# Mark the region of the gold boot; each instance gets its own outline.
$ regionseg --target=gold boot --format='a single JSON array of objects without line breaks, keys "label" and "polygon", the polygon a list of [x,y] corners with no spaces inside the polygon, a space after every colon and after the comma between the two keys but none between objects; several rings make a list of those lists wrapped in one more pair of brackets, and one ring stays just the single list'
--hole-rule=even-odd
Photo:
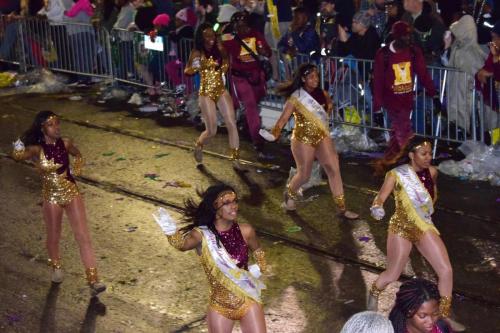
[{"label": "gold boot", "polygon": [[203,145],[198,139],[195,143],[194,154],[195,161],[196,161],[198,165],[201,164],[202,164],[203,156]]},{"label": "gold boot", "polygon": [[60,261],[60,259],[48,259],[47,261],[48,265],[52,268],[51,281],[54,283],[62,283],[64,278],[64,273],[62,269],[62,265]]},{"label": "gold boot", "polygon": [[358,219],[359,215],[346,209],[345,199],[344,194],[341,194],[337,196],[332,197],[337,210],[337,215],[344,217],[347,219],[352,220]]},{"label": "gold boot", "polygon": [[375,313],[378,309],[378,303],[379,297],[383,289],[379,289],[376,285],[375,281],[371,287],[368,294],[367,303],[367,310],[370,311],[375,311]]},{"label": "gold boot", "polygon": [[454,332],[462,332],[466,330],[466,327],[462,324],[450,318],[451,313],[451,309],[452,297],[450,296],[441,296],[439,303],[439,310],[440,314],[443,318],[449,325],[453,331]]},{"label": "gold boot", "polygon": [[281,203],[281,207],[287,211],[295,211],[296,209],[296,202],[298,199],[298,193],[293,191],[290,187],[290,185],[287,185],[286,189],[284,192],[284,200],[282,204]]},{"label": "gold boot", "polygon": [[90,268],[86,269],[86,276],[88,284],[89,284],[91,296],[94,297],[98,295],[100,293],[105,291],[106,289],[106,285],[98,280],[97,269],[93,267]]},{"label": "gold boot", "polygon": [[232,161],[233,167],[235,170],[239,171],[243,171],[245,170],[242,166],[240,159],[240,149],[238,148],[230,148],[230,161]]}]

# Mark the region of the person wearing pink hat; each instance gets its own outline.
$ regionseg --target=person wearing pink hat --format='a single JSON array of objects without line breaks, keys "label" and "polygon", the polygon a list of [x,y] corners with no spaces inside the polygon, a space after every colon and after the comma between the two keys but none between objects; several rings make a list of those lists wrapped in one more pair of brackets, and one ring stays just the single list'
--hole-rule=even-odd
[{"label": "person wearing pink hat", "polygon": [[[398,21],[392,26],[391,33],[394,40],[388,45],[378,50],[375,57],[374,72],[374,94],[373,109],[375,113],[381,113],[383,107],[387,110],[392,129],[390,140],[383,159],[378,162],[384,164],[391,161],[400,151],[414,134],[410,118],[414,103],[414,76],[418,76],[420,81],[425,88],[428,96],[436,96],[436,89],[426,67],[422,52],[419,48],[410,44],[411,26],[403,21]],[[438,104],[439,99],[434,98],[434,103]],[[440,105],[435,105],[439,109]]]}]

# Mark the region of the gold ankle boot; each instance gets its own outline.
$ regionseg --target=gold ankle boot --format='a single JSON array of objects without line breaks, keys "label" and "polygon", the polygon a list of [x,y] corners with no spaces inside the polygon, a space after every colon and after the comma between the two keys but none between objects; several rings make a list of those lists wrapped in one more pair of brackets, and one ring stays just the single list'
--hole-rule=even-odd
[{"label": "gold ankle boot", "polygon": [[466,327],[462,324],[456,321],[450,317],[451,313],[452,296],[441,296],[439,303],[439,310],[440,314],[444,319],[450,326],[454,333],[455,332],[462,332],[466,330]]},{"label": "gold ankle boot", "polygon": [[333,197],[333,200],[336,207],[337,213],[340,216],[350,220],[354,220],[358,218],[360,216],[359,215],[346,209],[345,199],[344,194],[341,194]]},{"label": "gold ankle boot", "polygon": [[47,261],[48,265],[52,268],[51,279],[52,283],[59,283],[63,282],[64,277],[64,273],[62,269],[62,265],[59,259],[48,259]]},{"label": "gold ankle boot", "polygon": [[367,310],[370,311],[375,311],[375,313],[378,309],[378,303],[379,297],[383,289],[379,289],[376,285],[375,281],[371,287],[368,294],[367,303]]},{"label": "gold ankle boot", "polygon": [[232,161],[233,167],[235,170],[239,170],[240,171],[244,170],[241,163],[240,158],[240,149],[238,148],[230,148],[229,153],[230,151],[230,161]]},{"label": "gold ankle boot", "polygon": [[105,291],[106,289],[106,285],[98,280],[97,269],[93,267],[90,268],[86,269],[86,276],[88,284],[89,284],[91,296],[94,297],[98,295],[100,293]]},{"label": "gold ankle boot", "polygon": [[197,164],[202,164],[203,156],[203,144],[199,141],[197,140],[195,143],[194,154],[195,162],[196,160]]}]

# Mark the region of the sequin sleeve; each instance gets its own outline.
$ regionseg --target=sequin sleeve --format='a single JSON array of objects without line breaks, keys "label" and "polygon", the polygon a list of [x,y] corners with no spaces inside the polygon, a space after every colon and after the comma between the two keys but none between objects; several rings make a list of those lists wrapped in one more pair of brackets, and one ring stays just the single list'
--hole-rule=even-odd
[{"label": "sequin sleeve", "polygon": [[261,272],[265,272],[267,268],[267,264],[264,250],[261,249],[263,248],[256,249],[253,253],[254,258],[259,267],[261,271]]},{"label": "sequin sleeve", "polygon": [[84,164],[84,160],[82,156],[80,155],[79,155],[75,157],[73,161],[73,166],[72,171],[73,175],[78,176],[80,176],[82,171],[82,168]]},{"label": "sequin sleeve", "polygon": [[178,250],[182,250],[184,245],[185,241],[184,235],[179,231],[172,235],[167,235],[167,238],[169,242],[172,246]]},{"label": "sequin sleeve", "polygon": [[12,154],[12,158],[17,161],[23,160],[24,158],[25,149],[15,149],[17,150],[13,150],[11,156]]}]

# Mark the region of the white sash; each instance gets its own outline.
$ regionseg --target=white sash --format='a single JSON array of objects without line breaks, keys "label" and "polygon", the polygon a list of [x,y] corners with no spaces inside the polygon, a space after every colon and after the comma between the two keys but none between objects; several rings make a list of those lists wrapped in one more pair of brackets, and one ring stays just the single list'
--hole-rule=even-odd
[{"label": "white sash", "polygon": [[296,98],[298,102],[299,102],[310,112],[324,125],[327,130],[329,126],[328,121],[328,115],[324,108],[305,90],[302,88],[297,89],[291,96]]},{"label": "white sash", "polygon": [[405,164],[395,168],[394,170],[400,181],[404,190],[407,194],[418,216],[421,217],[424,222],[433,225],[431,217],[434,211],[433,205],[433,201],[429,193],[418,177],[414,170],[407,164]]},{"label": "white sash", "polygon": [[265,289],[265,285],[246,270],[239,268],[223,246],[219,247],[217,245],[217,240],[214,233],[204,226],[199,227],[199,229],[202,233],[206,242],[206,245],[213,261],[217,267],[223,274],[227,278],[235,285],[237,286],[239,290],[249,297],[260,303],[261,301],[261,290]]}]

